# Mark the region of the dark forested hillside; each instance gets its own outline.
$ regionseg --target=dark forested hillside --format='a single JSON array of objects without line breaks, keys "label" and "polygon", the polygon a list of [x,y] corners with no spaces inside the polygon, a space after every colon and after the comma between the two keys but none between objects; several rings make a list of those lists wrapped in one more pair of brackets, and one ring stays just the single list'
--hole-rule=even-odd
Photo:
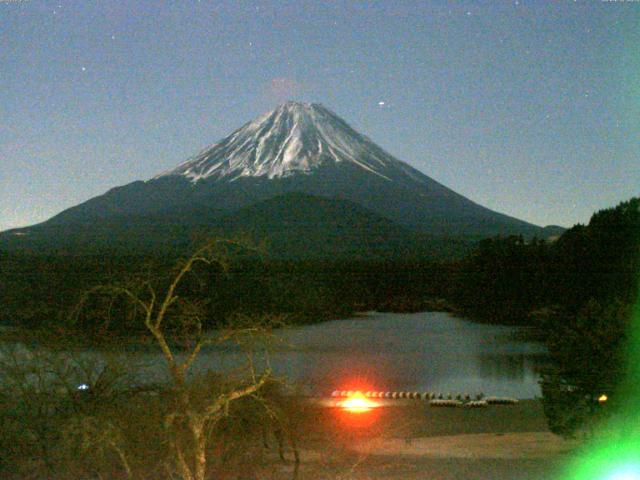
[{"label": "dark forested hillside", "polygon": [[[590,299],[607,304],[615,299],[629,304],[635,293],[635,276],[640,267],[638,251],[639,227],[638,198],[594,214],[588,226],[578,225],[567,231],[554,243],[536,239],[527,241],[521,236],[498,237],[481,241],[473,252],[458,262],[436,261],[428,254],[431,239],[423,238],[424,249],[417,246],[421,238],[413,235],[411,248],[403,249],[400,237],[394,234],[402,229],[390,223],[382,231],[388,234],[379,241],[366,235],[369,225],[384,222],[377,216],[367,216],[354,205],[354,221],[340,223],[333,219],[331,208],[345,209],[345,202],[310,197],[286,203],[287,198],[265,203],[247,210],[235,226],[254,237],[264,234],[278,250],[276,257],[270,256],[269,243],[263,260],[238,261],[228,277],[220,278],[215,289],[204,292],[211,307],[213,324],[225,312],[241,309],[289,313],[298,321],[310,321],[350,314],[359,310],[418,310],[434,306],[434,300],[439,299],[438,306],[453,305],[462,314],[488,322],[530,324],[547,310],[562,311],[566,315],[576,314]],[[1,322],[20,325],[37,325],[60,321],[67,314],[82,292],[91,286],[143,276],[162,278],[168,274],[178,257],[167,254],[127,255],[116,253],[38,255],[14,252],[0,253],[0,280]],[[305,228],[315,231],[333,231],[341,229],[350,240],[339,245],[370,247],[363,256],[347,250],[338,255],[337,245],[304,245]],[[302,249],[324,248],[322,258],[303,259]],[[439,239],[438,248],[462,251],[471,244],[458,240],[458,246],[440,246],[446,239]],[[265,219],[274,209],[279,212],[277,224],[269,224]],[[310,213],[316,215],[313,225],[304,223],[303,218]],[[292,205],[303,206],[309,211],[292,210]],[[292,258],[285,259],[288,246]],[[377,253],[378,244],[386,247]]]},{"label": "dark forested hillside", "polygon": [[[313,322],[352,315],[355,311],[376,310],[416,311],[431,308],[434,300],[445,296],[447,283],[451,275],[451,266],[424,260],[383,259],[376,261],[344,260],[285,261],[251,256],[237,259],[228,273],[205,269],[197,271],[193,282],[187,282],[188,294],[197,296],[206,303],[209,314],[204,324],[213,326],[232,313],[283,313],[294,323]],[[96,285],[129,283],[148,279],[159,284],[169,277],[178,258],[172,257],[125,256],[49,256],[2,254],[0,258],[0,304],[0,320],[1,324],[31,327],[64,325],[83,292]],[[115,333],[129,329],[124,312],[113,310],[108,327]],[[101,329],[104,319],[94,318],[87,327]]]},{"label": "dark forested hillside", "polygon": [[484,321],[527,324],[531,323],[530,312],[544,308],[555,308],[574,314],[591,299],[607,303],[616,299],[630,304],[636,295],[637,277],[640,266],[640,199],[634,198],[615,207],[599,211],[593,215],[588,225],[575,225],[552,243],[536,239],[527,242],[521,236],[499,237],[482,241],[474,252],[459,263],[451,295],[453,301],[463,313]]},{"label": "dark forested hillside", "polygon": [[50,256],[126,257],[133,253],[149,257],[187,255],[201,243],[212,237],[250,237],[257,243],[264,243],[268,257],[283,260],[314,261],[331,259],[371,261],[394,259],[405,261],[409,259],[449,260],[460,257],[469,252],[477,238],[444,236],[431,234],[404,226],[344,198],[332,198],[295,192],[289,192],[244,207],[232,212],[193,207],[186,215],[183,211],[165,211],[151,215],[115,214],[88,222],[69,225],[63,222],[50,222],[23,229],[0,233],[0,249],[15,255],[27,253]]}]

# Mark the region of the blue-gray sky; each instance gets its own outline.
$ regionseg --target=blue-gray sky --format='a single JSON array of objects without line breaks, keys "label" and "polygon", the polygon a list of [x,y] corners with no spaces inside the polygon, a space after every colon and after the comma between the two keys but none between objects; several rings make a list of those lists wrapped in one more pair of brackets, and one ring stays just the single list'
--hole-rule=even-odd
[{"label": "blue-gray sky", "polygon": [[0,230],[35,223],[118,185],[150,177],[177,164],[249,120],[288,99],[323,103],[395,156],[482,205],[540,225],[586,223],[591,213],[640,193],[640,1],[411,1],[361,2],[158,0],[0,0]]}]

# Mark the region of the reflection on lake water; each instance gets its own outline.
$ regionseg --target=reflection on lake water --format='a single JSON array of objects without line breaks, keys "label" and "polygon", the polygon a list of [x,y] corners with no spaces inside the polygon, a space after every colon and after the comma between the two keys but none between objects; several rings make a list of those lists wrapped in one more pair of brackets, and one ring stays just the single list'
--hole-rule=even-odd
[{"label": "reflection on lake water", "polygon": [[[442,312],[423,312],[414,314],[371,313],[361,318],[332,321],[289,329],[279,334],[284,344],[270,354],[270,363],[275,373],[307,385],[316,393],[327,394],[336,389],[360,389],[422,391],[449,393],[484,393],[488,395],[506,395],[521,398],[532,398],[540,395],[536,367],[544,360],[545,350],[541,344],[515,340],[518,328],[473,323]],[[201,359],[207,364],[223,362],[227,368],[238,364],[243,356],[237,352],[208,350]]]},{"label": "reflection on lake water", "polygon": [[[370,313],[358,318],[332,321],[277,331],[279,340],[267,357],[274,374],[303,386],[312,393],[328,396],[333,390],[424,391],[447,394],[467,393],[532,398],[541,395],[536,370],[544,360],[546,352],[542,344],[516,340],[518,328],[474,323],[442,312],[424,312],[413,314]],[[193,366],[194,371],[246,371],[247,357],[237,346],[227,344],[204,347]],[[167,376],[166,364],[155,347],[125,353],[126,362],[134,368],[141,367],[135,383],[166,381]],[[99,366],[103,361],[101,353],[86,350],[80,357]],[[254,366],[260,371],[267,366],[265,357],[257,355]]]}]

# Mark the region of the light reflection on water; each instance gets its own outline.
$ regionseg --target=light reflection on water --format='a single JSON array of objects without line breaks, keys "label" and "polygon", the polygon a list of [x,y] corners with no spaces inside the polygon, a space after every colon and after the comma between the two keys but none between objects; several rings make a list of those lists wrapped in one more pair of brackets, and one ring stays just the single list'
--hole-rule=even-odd
[{"label": "light reflection on water", "polygon": [[[544,359],[545,350],[542,345],[532,342],[522,342],[514,339],[517,328],[473,323],[441,312],[424,312],[413,314],[370,313],[361,318],[331,321],[283,330],[276,334],[280,341],[273,344],[267,360],[276,375],[305,386],[312,393],[328,395],[335,389],[352,389],[386,391],[427,391],[446,394],[468,393],[533,398],[540,395],[536,369]],[[231,344],[204,348],[193,366],[194,371],[240,371],[246,364],[247,356]],[[161,382],[166,379],[166,366],[158,350],[146,348],[124,354],[129,365],[143,367],[135,382]],[[82,357],[100,364],[102,356],[94,352],[82,352]],[[265,356],[256,355],[254,366],[258,371],[267,367]]]},{"label": "light reflection on water", "polygon": [[[542,345],[532,342],[521,342],[514,339],[517,328],[473,323],[441,312],[425,312],[414,314],[372,313],[363,318],[340,320],[293,328],[280,334],[283,343],[269,354],[270,363],[276,374],[307,384],[314,393],[326,394],[335,389],[355,388],[385,390],[426,391],[448,393],[484,393],[488,395],[506,395],[521,398],[532,398],[540,395],[536,369],[544,357],[545,351]],[[218,350],[207,351],[203,359],[208,358],[215,363],[221,362],[228,368],[238,365],[243,357],[237,352]]]}]

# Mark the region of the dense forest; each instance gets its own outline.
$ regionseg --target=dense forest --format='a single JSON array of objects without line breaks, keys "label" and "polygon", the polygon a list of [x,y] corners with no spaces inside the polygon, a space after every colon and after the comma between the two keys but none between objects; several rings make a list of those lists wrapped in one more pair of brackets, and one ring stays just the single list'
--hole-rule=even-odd
[{"label": "dense forest", "polygon": [[455,278],[450,300],[466,315],[486,321],[503,323],[534,324],[540,321],[548,309],[562,310],[566,315],[576,315],[590,300],[608,304],[616,300],[628,304],[632,303],[636,295],[637,277],[640,265],[639,247],[640,235],[640,199],[636,198],[612,208],[599,211],[593,215],[588,225],[576,225],[551,243],[540,240],[525,242],[522,237],[495,238],[481,241],[477,249],[457,265]]},{"label": "dense forest", "polygon": [[[236,256],[230,271],[222,272],[214,268],[202,268],[194,275],[198,280],[186,285],[182,294],[201,298],[208,306],[207,327],[213,327],[225,321],[226,315],[239,312],[247,314],[273,313],[285,315],[290,323],[299,324],[349,316],[358,311],[380,310],[395,311],[416,311],[443,307],[448,283],[453,274],[454,266],[426,261],[401,262],[397,261],[290,261],[271,260],[255,255]],[[104,256],[64,256],[12,255],[4,254],[0,259],[2,280],[0,322],[5,325],[48,328],[65,324],[84,292],[96,285],[132,283],[150,279],[160,284],[169,277],[177,259],[172,257]],[[126,322],[116,321],[109,324],[113,334],[130,332]],[[95,318],[95,323],[85,324],[90,329],[102,327],[103,319]]]},{"label": "dense forest", "polygon": [[[416,311],[428,309],[450,309],[479,321],[548,327],[547,322],[576,316],[589,302],[631,304],[636,293],[636,275],[639,270],[638,244],[640,232],[637,198],[594,214],[588,225],[575,225],[553,242],[512,236],[482,240],[472,252],[462,259],[449,261],[385,259],[331,260],[281,260],[270,258],[268,252],[258,250],[236,255],[228,272],[204,269],[196,273],[200,281],[186,286],[191,295],[199,295],[211,306],[207,326],[215,326],[230,312],[286,314],[292,323],[304,323],[347,316],[359,311]],[[0,324],[30,327],[49,326],[64,322],[85,291],[93,286],[149,279],[160,282],[169,275],[178,258],[172,256],[78,255],[46,255],[0,252]],[[116,320],[111,325],[115,333],[120,326]]]}]

